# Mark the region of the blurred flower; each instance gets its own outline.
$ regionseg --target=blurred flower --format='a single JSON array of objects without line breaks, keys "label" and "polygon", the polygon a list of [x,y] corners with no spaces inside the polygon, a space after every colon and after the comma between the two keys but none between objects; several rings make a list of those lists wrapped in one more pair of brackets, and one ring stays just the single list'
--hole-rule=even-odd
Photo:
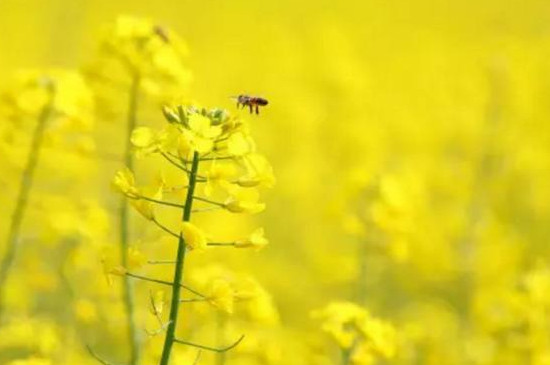
[{"label": "blurred flower", "polygon": [[269,241],[265,238],[264,233],[264,228],[259,228],[252,232],[246,240],[238,241],[235,242],[235,247],[240,248],[253,248],[260,249],[268,245]]},{"label": "blurred flower", "polygon": [[213,305],[219,309],[229,314],[233,313],[234,303],[234,292],[230,284],[226,281],[221,279],[217,279],[212,282],[208,297],[208,301]]},{"label": "blurred flower", "polygon": [[98,315],[96,305],[92,301],[84,299],[80,299],[75,302],[74,307],[75,314],[78,319],[79,320],[87,324],[95,322],[98,320]]},{"label": "blurred flower", "polygon": [[147,259],[146,255],[135,247],[129,247],[127,256],[128,260],[127,266],[129,270],[133,270],[138,269],[142,267],[147,263]]},{"label": "blurred flower", "polygon": [[184,66],[183,61],[187,53],[186,45],[175,33],[168,29],[154,24],[146,19],[127,16],[121,16],[112,24],[106,27],[100,43],[99,56],[88,70],[88,74],[95,80],[102,82],[109,80],[119,83],[125,83],[129,77],[139,76],[141,89],[147,94],[163,100],[170,100],[180,95],[182,89],[187,88],[191,78],[189,70]]},{"label": "blurred flower", "polygon": [[312,312],[313,318],[318,318],[322,320],[322,329],[330,335],[343,350],[349,351],[354,362],[361,364],[366,364],[371,363],[378,357],[386,359],[390,359],[394,357],[396,353],[396,340],[395,329],[388,323],[371,316],[367,310],[349,302],[332,302],[323,309]]}]

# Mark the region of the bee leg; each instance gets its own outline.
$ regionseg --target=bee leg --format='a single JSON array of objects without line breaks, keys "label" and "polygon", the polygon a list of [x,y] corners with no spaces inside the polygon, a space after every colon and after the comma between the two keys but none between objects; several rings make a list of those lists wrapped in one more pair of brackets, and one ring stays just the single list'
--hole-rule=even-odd
[{"label": "bee leg", "polygon": [[257,104],[255,107],[255,111],[258,116],[259,113],[259,107]]},{"label": "bee leg", "polygon": [[253,108],[252,104],[249,104],[249,109],[251,115],[253,112]]}]

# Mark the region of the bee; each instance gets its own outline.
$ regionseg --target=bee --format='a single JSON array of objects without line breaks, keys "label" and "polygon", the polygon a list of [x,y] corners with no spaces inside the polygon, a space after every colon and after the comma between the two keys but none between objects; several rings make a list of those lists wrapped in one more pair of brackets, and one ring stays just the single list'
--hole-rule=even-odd
[{"label": "bee", "polygon": [[170,43],[170,40],[168,34],[166,30],[160,26],[159,27],[158,25],[153,28],[153,33],[159,37],[164,43]]},{"label": "bee", "polygon": [[259,114],[259,107],[268,105],[268,100],[264,99],[264,98],[252,96],[244,95],[240,95],[236,97],[233,98],[237,101],[237,107],[238,109],[240,105],[243,108],[247,106],[248,106],[251,114],[254,110],[256,114]]}]

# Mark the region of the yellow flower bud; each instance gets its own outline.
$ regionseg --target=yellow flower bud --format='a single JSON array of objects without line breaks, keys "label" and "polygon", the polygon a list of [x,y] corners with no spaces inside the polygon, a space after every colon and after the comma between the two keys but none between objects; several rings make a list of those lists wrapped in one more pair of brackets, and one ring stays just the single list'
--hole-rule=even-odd
[{"label": "yellow flower bud", "polygon": [[197,249],[205,249],[207,246],[207,240],[204,234],[198,227],[193,224],[189,222],[182,222],[181,227],[181,233],[183,237],[185,243],[188,248],[192,250]]},{"label": "yellow flower bud", "polygon": [[236,248],[253,248],[260,249],[268,245],[269,241],[265,238],[264,233],[264,228],[259,228],[252,232],[248,238],[242,241],[238,241],[234,244]]},{"label": "yellow flower bud", "polygon": [[181,121],[177,113],[169,107],[167,106],[163,106],[162,110],[164,117],[165,115],[166,120],[172,123],[180,123]]},{"label": "yellow flower bud", "polygon": [[127,168],[123,168],[125,169],[118,171],[112,181],[111,185],[114,190],[122,193],[126,195],[133,194],[137,192],[135,185],[135,181],[133,173]]},{"label": "yellow flower bud", "polygon": [[244,201],[231,201],[225,204],[224,208],[233,213],[248,213],[253,214],[261,212],[265,209],[265,204],[261,203],[257,203]]},{"label": "yellow flower bud", "polygon": [[151,299],[151,306],[150,310],[153,315],[158,316],[162,314],[164,309],[165,299],[165,292],[161,290],[157,290],[154,294]]}]

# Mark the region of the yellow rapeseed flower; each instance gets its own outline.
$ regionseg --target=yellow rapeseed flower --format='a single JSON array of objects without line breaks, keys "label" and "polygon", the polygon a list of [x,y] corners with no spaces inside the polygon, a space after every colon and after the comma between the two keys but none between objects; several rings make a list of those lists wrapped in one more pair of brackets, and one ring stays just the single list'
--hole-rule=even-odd
[{"label": "yellow rapeseed flower", "polygon": [[258,191],[254,188],[245,189],[245,188],[238,189],[234,187],[232,190],[231,195],[225,203],[224,208],[233,213],[244,213],[255,214],[260,212],[265,209],[265,203],[258,203],[259,195]]},{"label": "yellow rapeseed flower", "polygon": [[195,225],[190,222],[182,222],[181,227],[181,233],[187,247],[192,250],[199,250],[207,248],[207,240],[205,235],[202,230],[201,230]]},{"label": "yellow rapeseed flower", "polygon": [[210,289],[210,293],[208,297],[208,301],[213,305],[219,309],[227,313],[233,313],[234,303],[234,291],[231,286],[226,280],[221,279],[217,279],[212,282]]},{"label": "yellow rapeseed flower", "polygon": [[219,136],[222,132],[221,128],[218,126],[213,126],[210,118],[198,113],[191,113],[188,117],[188,122],[189,130],[188,136],[190,144],[194,150],[200,153],[206,153],[211,151],[214,146],[214,139]]},{"label": "yellow rapeseed flower", "polygon": [[259,228],[252,232],[247,239],[235,242],[235,247],[240,248],[251,248],[260,249],[264,247],[270,243],[265,236],[264,228]]},{"label": "yellow rapeseed flower", "polygon": [[233,156],[243,156],[248,154],[254,152],[255,148],[255,144],[251,136],[241,131],[232,134],[229,137],[227,144],[228,153]]},{"label": "yellow rapeseed flower", "polygon": [[126,195],[137,195],[137,190],[135,186],[135,181],[133,173],[127,168],[124,168],[116,173],[112,181],[111,185],[115,191],[121,192]]},{"label": "yellow rapeseed flower", "polygon": [[264,186],[269,188],[273,187],[275,183],[275,179],[272,168],[267,159],[262,155],[255,153],[251,153],[244,156],[243,160],[246,167],[246,174],[240,177],[237,181],[238,186],[249,187]]},{"label": "yellow rapeseed flower", "polygon": [[223,163],[214,162],[206,174],[206,184],[204,188],[204,192],[206,196],[212,196],[215,192],[217,188],[225,191],[229,189],[230,184],[230,180],[235,176],[236,170],[233,164]]}]

